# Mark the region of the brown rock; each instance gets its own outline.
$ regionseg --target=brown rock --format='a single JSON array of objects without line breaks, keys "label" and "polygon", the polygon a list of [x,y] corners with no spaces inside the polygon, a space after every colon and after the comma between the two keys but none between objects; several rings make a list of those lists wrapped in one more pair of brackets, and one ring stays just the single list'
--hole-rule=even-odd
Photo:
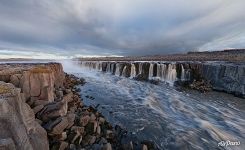
[{"label": "brown rock", "polygon": [[73,99],[73,93],[72,92],[70,93],[65,95],[63,98],[64,101],[71,102]]},{"label": "brown rock", "polygon": [[69,144],[66,142],[62,141],[60,144],[59,149],[57,150],[65,150],[68,146]]},{"label": "brown rock", "polygon": [[78,143],[80,144],[82,140],[82,135],[84,132],[84,127],[74,126],[71,128],[71,131],[75,132],[75,136],[73,137],[72,142],[72,143],[76,142],[74,141],[79,138],[79,142]]},{"label": "brown rock", "polygon": [[77,126],[73,126],[72,125],[71,130],[75,132],[79,132],[81,134],[85,133],[84,132],[84,127]]},{"label": "brown rock", "polygon": [[67,113],[67,102],[61,101],[59,102],[55,102],[45,105],[43,109],[41,109],[43,110],[39,112],[38,115],[39,116],[41,117],[43,121],[46,121],[50,119],[66,115]]},{"label": "brown rock", "polygon": [[61,133],[65,130],[63,129],[66,129],[69,124],[67,117],[62,117],[60,122],[55,126],[54,127],[51,132],[51,134],[58,135],[59,134],[63,134]]},{"label": "brown rock", "polygon": [[96,116],[92,113],[90,116],[90,122],[94,122],[96,120]]},{"label": "brown rock", "polygon": [[83,116],[81,116],[80,119],[80,123],[82,126],[86,126],[88,123],[90,119],[91,118],[87,115]]},{"label": "brown rock", "polygon": [[71,128],[74,124],[75,119],[76,115],[74,114],[67,114],[68,123],[69,123],[67,127],[67,128]]},{"label": "brown rock", "polygon": [[91,138],[89,142],[90,145],[94,144],[96,140],[96,136],[91,136]]},{"label": "brown rock", "polygon": [[61,141],[63,141],[67,139],[67,133],[66,132],[62,132],[61,134],[57,136],[57,139]]},{"label": "brown rock", "polygon": [[72,92],[71,89],[67,89],[65,90],[66,94],[68,94]]}]

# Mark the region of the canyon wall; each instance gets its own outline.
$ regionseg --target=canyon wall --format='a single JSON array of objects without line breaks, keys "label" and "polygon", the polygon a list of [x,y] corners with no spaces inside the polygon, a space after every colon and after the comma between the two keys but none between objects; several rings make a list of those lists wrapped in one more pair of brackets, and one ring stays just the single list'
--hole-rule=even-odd
[{"label": "canyon wall", "polygon": [[137,80],[141,80],[145,81],[149,80],[162,81],[172,84],[177,82],[181,82],[189,84],[193,83],[193,81],[204,80],[212,85],[212,88],[215,90],[222,91],[236,95],[236,96],[245,97],[245,63],[239,63],[213,62],[118,62],[110,61],[112,62],[96,61],[82,61],[80,66],[84,67],[110,73],[115,75],[133,78]]},{"label": "canyon wall", "polygon": [[63,86],[64,76],[63,68],[61,64],[53,63],[48,64],[4,64],[0,65],[0,131],[0,149],[16,149],[20,150],[33,149],[42,149],[44,150],[49,149],[49,144],[47,136],[47,133],[44,128],[40,125],[39,121],[35,118],[35,114],[37,110],[37,106],[42,106],[42,104],[53,102],[56,98],[54,93],[55,89]]}]

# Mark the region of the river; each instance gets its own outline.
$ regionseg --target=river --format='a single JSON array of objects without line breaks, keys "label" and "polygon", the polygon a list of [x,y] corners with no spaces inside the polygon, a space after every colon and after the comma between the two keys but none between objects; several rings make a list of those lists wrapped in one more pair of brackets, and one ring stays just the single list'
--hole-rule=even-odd
[{"label": "river", "polygon": [[[62,62],[65,71],[76,75],[85,79],[87,83],[81,87],[81,94],[86,105],[98,106],[98,108],[107,119],[115,125],[119,125],[125,128],[141,140],[150,140],[154,142],[159,149],[233,149],[243,149],[245,145],[245,103],[244,99],[235,97],[232,95],[219,92],[211,92],[204,94],[195,91],[181,90],[169,84],[162,82],[157,86],[148,82],[143,82],[124,77],[118,76],[73,64],[66,62]],[[222,141],[238,142],[239,146],[217,146]]]}]

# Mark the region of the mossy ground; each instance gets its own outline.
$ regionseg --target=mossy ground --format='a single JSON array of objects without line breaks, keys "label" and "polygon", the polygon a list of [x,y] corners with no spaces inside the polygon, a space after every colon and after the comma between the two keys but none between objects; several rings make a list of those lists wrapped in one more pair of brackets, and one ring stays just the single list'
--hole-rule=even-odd
[{"label": "mossy ground", "polygon": [[9,87],[2,85],[0,85],[0,94],[11,93],[11,89]]},{"label": "mossy ground", "polygon": [[38,66],[30,70],[32,74],[33,73],[51,73],[51,70],[48,68],[44,66]]}]

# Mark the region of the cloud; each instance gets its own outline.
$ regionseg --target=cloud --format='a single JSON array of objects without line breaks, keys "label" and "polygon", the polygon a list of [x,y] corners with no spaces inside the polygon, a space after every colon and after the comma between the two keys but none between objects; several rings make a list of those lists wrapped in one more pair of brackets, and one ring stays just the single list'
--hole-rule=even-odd
[{"label": "cloud", "polygon": [[0,0],[0,50],[28,51],[46,53],[58,53],[71,56],[80,55],[140,55],[161,54],[183,52],[196,49],[205,50],[221,49],[230,47],[235,48],[243,48],[245,44],[244,38],[245,34],[244,26],[245,26],[244,0],[205,0],[174,0],[170,1],[164,0],[99,0],[38,0],[27,0],[23,1],[15,0]]}]

